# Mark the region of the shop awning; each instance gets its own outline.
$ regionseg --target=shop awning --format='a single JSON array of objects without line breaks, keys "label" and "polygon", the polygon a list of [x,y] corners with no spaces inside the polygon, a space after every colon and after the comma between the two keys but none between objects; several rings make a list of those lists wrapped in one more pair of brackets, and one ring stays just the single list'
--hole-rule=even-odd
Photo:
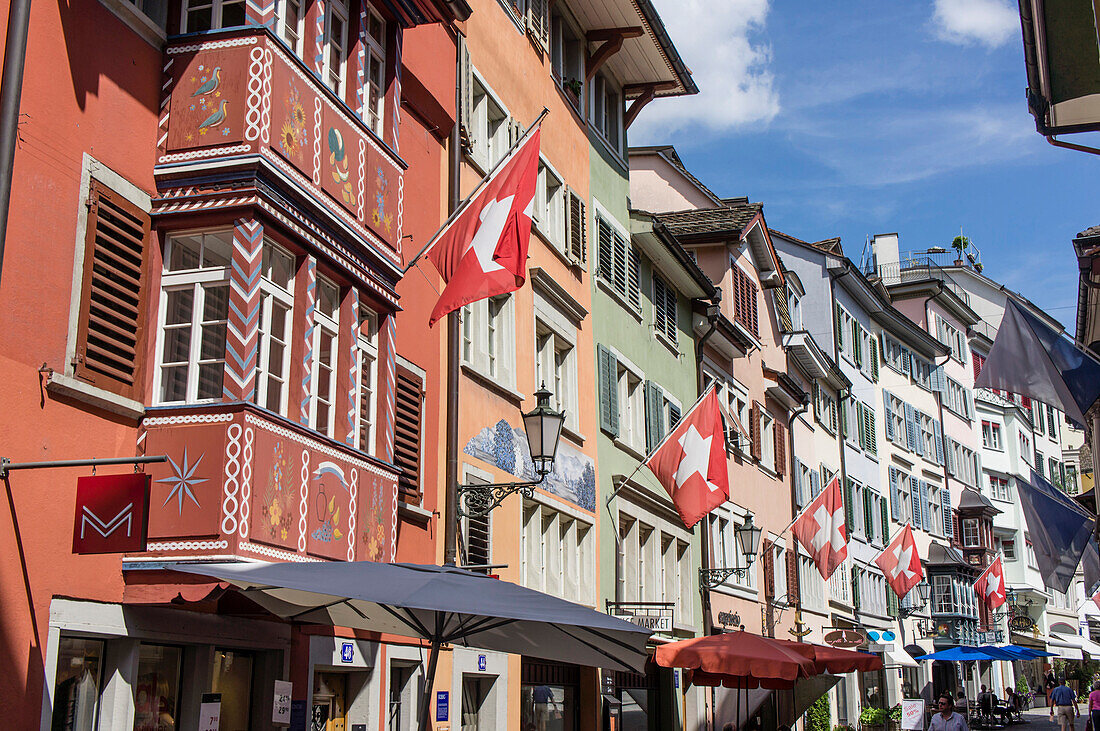
[{"label": "shop awning", "polygon": [[904,649],[895,647],[888,647],[883,650],[885,665],[887,667],[893,668],[904,667],[918,667],[917,661],[907,652]]},{"label": "shop awning", "polygon": [[1058,633],[1051,633],[1046,639],[1048,648],[1060,659],[1067,659],[1082,660],[1083,656],[1080,644],[1075,641],[1076,638],[1069,637]]},{"label": "shop awning", "polygon": [[423,639],[432,643],[419,728],[427,729],[432,686],[441,645],[453,643],[588,666],[642,672],[648,656],[646,642],[651,632],[628,622],[537,591],[450,566],[359,562],[252,564],[248,563],[177,564],[175,570],[220,579],[272,614],[290,621],[361,629]]},{"label": "shop awning", "polygon": [[[1088,638],[1083,636],[1057,632],[1052,632],[1051,635],[1052,640],[1068,643],[1095,658],[1100,658],[1100,645]],[[1078,660],[1083,658],[1074,658]]]}]

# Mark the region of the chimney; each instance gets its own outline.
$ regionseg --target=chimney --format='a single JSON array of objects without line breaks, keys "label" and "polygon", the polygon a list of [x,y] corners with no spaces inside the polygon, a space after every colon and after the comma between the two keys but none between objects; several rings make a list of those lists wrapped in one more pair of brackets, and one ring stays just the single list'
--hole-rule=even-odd
[{"label": "chimney", "polygon": [[898,234],[895,232],[872,235],[872,253],[875,265],[875,270],[886,285],[900,282],[899,251],[899,243]]}]

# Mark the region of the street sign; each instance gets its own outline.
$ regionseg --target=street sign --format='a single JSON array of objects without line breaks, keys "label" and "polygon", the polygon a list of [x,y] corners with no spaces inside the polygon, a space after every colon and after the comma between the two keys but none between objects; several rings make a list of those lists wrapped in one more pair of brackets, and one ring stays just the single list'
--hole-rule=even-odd
[{"label": "street sign", "polygon": [[341,663],[352,663],[354,660],[354,643],[348,642],[344,642],[341,646]]},{"label": "street sign", "polygon": [[655,615],[647,615],[627,614],[617,613],[613,615],[620,619],[630,622],[638,626],[653,632],[658,632],[671,633],[673,628],[673,619],[671,609],[667,614]]},{"label": "street sign", "polygon": [[608,602],[608,612],[613,616],[653,632],[671,634],[673,630],[673,604],[661,602]]},{"label": "street sign", "polygon": [[487,667],[487,657],[483,654],[478,654],[478,671],[482,672],[486,671]]},{"label": "street sign", "polygon": [[146,550],[150,477],[143,473],[119,474],[81,477],[77,479],[77,487],[72,550],[73,554],[94,554],[140,552]]}]

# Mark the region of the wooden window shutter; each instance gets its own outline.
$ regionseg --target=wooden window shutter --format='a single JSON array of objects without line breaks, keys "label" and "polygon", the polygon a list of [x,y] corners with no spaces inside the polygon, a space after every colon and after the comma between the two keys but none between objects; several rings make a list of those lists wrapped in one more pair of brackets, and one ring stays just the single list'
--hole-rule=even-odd
[{"label": "wooden window shutter", "polygon": [[568,197],[568,255],[571,261],[586,269],[587,263],[586,226],[587,220],[586,216],[585,203],[571,188]]},{"label": "wooden window shutter", "polygon": [[863,492],[863,500],[864,522],[865,535],[868,541],[873,540],[874,534],[874,505],[873,496],[869,488],[864,487]]},{"label": "wooden window shutter", "polygon": [[795,606],[800,606],[799,561],[798,551],[793,548],[786,552],[787,564],[787,587],[788,605]]},{"label": "wooden window shutter", "polygon": [[605,347],[598,344],[597,349],[600,410],[600,427],[615,438],[619,435],[617,393],[617,358]]},{"label": "wooden window shutter", "polygon": [[641,310],[640,285],[640,267],[639,258],[634,246],[630,241],[623,240],[622,245],[627,250],[628,264],[627,297],[632,306],[637,310]]},{"label": "wooden window shutter", "polygon": [[782,476],[786,474],[786,441],[787,437],[785,425],[781,421],[776,419],[773,431],[775,443],[775,470],[778,475]]},{"label": "wooden window shutter", "polygon": [[862,343],[860,334],[862,329],[858,321],[853,319],[852,324],[852,336],[853,340],[852,349],[852,354],[856,367],[862,367],[863,362]]},{"label": "wooden window shutter", "polygon": [[472,146],[472,132],[473,82],[472,65],[468,48],[464,34],[458,34],[457,49],[459,72],[459,91],[460,107],[458,113],[458,118],[463,148],[469,150]]},{"label": "wooden window shutter", "polygon": [[765,592],[765,596],[774,598],[775,594],[775,576],[774,553],[772,541],[766,539],[762,541],[761,550],[763,557]]},{"label": "wooden window shutter", "polygon": [[597,226],[598,248],[597,275],[610,284],[614,284],[614,241],[610,224],[597,213],[596,220]]},{"label": "wooden window shutter", "polygon": [[851,568],[851,578],[852,604],[855,609],[859,611],[861,604],[861,599],[859,587],[860,571],[858,567],[854,565]]},{"label": "wooden window shutter", "polygon": [[759,460],[762,454],[761,443],[761,415],[762,411],[759,402],[754,401],[750,411],[750,427],[751,449],[751,455],[754,459]]},{"label": "wooden window shutter", "polygon": [[652,381],[647,380],[644,385],[644,390],[647,452],[653,450],[664,436],[663,411],[663,394],[659,386]]},{"label": "wooden window shutter", "polygon": [[843,494],[845,509],[845,523],[849,537],[853,534],[855,525],[854,510],[854,497],[853,482],[851,478],[848,478],[844,487]]},{"label": "wooden window shutter", "polygon": [[136,400],[142,399],[142,374],[148,279],[148,243],[150,232],[149,214],[94,179],[89,190],[87,227],[74,375],[97,386]]},{"label": "wooden window shutter", "polygon": [[399,366],[396,372],[394,462],[402,471],[398,479],[399,492],[401,499],[408,503],[419,505],[421,501],[422,484],[421,465],[423,426],[423,382],[418,375],[407,369]]},{"label": "wooden window shutter", "polygon": [[868,338],[869,349],[871,377],[874,382],[878,382],[879,378],[879,340],[874,336],[870,334]]},{"label": "wooden window shutter", "polygon": [[879,502],[881,521],[880,527],[881,531],[881,539],[884,546],[889,542],[890,526],[887,508],[887,504],[885,499],[880,498],[878,501]]},{"label": "wooden window shutter", "polygon": [[528,0],[527,9],[527,32],[539,45],[545,51],[549,50],[549,4],[551,0]]}]

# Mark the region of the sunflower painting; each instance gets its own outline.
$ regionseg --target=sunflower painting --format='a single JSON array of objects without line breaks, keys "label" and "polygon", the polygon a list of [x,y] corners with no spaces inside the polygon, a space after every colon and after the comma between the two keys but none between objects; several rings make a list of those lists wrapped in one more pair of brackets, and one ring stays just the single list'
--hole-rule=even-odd
[{"label": "sunflower painting", "polygon": [[303,163],[303,152],[307,144],[306,113],[302,102],[300,92],[292,81],[289,85],[289,91],[284,103],[286,117],[280,129],[278,139],[279,148],[283,154],[291,160],[299,163]]},{"label": "sunflower painting", "polygon": [[386,502],[382,486],[375,482],[370,490],[368,499],[364,500],[365,516],[363,530],[361,535],[365,551],[364,560],[377,561],[385,561],[387,557],[387,521],[385,511]]}]

